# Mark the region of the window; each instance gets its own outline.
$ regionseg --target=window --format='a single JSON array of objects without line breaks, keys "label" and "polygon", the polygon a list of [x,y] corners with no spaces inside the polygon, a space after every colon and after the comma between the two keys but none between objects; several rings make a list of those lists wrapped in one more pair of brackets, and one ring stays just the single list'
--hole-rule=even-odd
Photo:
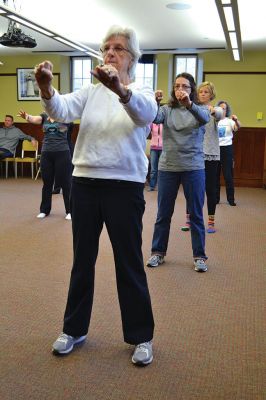
[{"label": "window", "polygon": [[136,74],[135,79],[136,83],[142,86],[144,85],[149,87],[154,88],[154,56],[152,55],[142,55],[142,56],[136,68]]},{"label": "window", "polygon": [[92,78],[90,72],[92,69],[92,61],[90,57],[72,57],[71,62],[71,73],[72,91],[75,91],[92,82]]},{"label": "window", "polygon": [[174,77],[179,74],[183,72],[185,72],[190,73],[194,78],[196,82],[197,80],[197,55],[175,55],[174,58]]},{"label": "window", "polygon": [[[92,62],[90,57],[72,57],[71,62],[71,71],[72,91],[78,90],[87,84],[92,82],[92,78],[90,72],[92,68]],[[141,86],[146,85],[154,89],[154,65],[153,61],[154,57],[153,55],[143,55],[137,65],[136,70],[136,75],[135,79],[137,83],[141,85]]]}]

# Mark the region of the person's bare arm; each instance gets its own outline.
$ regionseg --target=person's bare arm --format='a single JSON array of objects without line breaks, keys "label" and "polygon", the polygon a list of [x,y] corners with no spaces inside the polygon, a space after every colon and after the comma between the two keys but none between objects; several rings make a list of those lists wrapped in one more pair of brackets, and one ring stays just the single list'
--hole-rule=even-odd
[{"label": "person's bare arm", "polygon": [[20,110],[18,114],[16,115],[26,120],[27,122],[38,125],[42,124],[42,117],[40,116],[33,116],[24,111],[25,110]]},{"label": "person's bare arm", "polygon": [[235,123],[234,131],[236,131],[240,129],[241,125],[241,124],[236,115],[232,115],[231,118]]}]

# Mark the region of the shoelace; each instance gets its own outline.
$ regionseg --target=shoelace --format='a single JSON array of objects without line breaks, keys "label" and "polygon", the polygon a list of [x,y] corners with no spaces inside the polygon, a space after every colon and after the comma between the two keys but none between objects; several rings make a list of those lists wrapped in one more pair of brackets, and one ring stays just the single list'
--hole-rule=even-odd
[{"label": "shoelace", "polygon": [[58,341],[65,343],[68,341],[68,335],[67,335],[63,333],[61,334],[60,335],[57,340]]},{"label": "shoelace", "polygon": [[205,261],[201,259],[197,259],[196,262],[200,264],[205,264]]},{"label": "shoelace", "polygon": [[147,356],[148,354],[148,350],[147,345],[146,343],[142,343],[142,344],[137,345],[136,349],[142,352],[145,352]]}]

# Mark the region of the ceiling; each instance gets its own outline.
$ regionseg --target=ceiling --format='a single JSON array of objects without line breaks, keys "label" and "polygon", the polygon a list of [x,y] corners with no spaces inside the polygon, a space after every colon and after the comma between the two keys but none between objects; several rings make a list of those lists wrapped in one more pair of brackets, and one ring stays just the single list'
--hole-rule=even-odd
[{"label": "ceiling", "polygon": [[[85,0],[47,0],[43,1],[37,0],[12,0],[7,1],[0,0],[0,4],[13,8],[15,2],[17,12],[43,27],[51,30],[67,38],[84,44],[98,51],[102,38],[109,26],[116,24],[131,27],[137,32],[139,38],[142,51],[146,53],[163,51],[170,52],[198,52],[208,50],[226,49],[226,42],[222,27],[214,0]],[[261,50],[266,51],[266,0],[238,0],[239,15],[244,57],[247,50]],[[62,54],[78,55],[78,53],[71,48],[54,40],[21,25],[22,31],[36,39],[37,45],[34,49],[16,48],[10,48],[0,45],[0,56],[23,54],[34,54],[44,52],[54,52]],[[0,36],[6,32],[9,20],[0,16]],[[179,9],[172,9],[165,6],[174,3]]]}]

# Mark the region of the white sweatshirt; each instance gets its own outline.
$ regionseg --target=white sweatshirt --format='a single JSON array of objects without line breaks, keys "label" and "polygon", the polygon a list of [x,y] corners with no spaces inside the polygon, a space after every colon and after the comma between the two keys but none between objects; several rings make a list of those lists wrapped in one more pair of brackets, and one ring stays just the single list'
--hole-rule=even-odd
[{"label": "white sweatshirt", "polygon": [[120,103],[117,95],[100,83],[96,85],[92,84],[79,91],[64,95],[60,95],[56,92],[50,100],[41,99],[48,114],[57,121],[69,123],[80,118],[80,126],[73,157],[74,170],[73,175],[79,177],[122,180],[144,183],[147,175],[148,161],[145,153],[146,145],[146,139],[150,130],[149,125],[154,119],[157,113],[157,106],[153,91],[148,87],[139,88],[134,84],[129,85],[133,93],[129,102],[125,105]]}]

